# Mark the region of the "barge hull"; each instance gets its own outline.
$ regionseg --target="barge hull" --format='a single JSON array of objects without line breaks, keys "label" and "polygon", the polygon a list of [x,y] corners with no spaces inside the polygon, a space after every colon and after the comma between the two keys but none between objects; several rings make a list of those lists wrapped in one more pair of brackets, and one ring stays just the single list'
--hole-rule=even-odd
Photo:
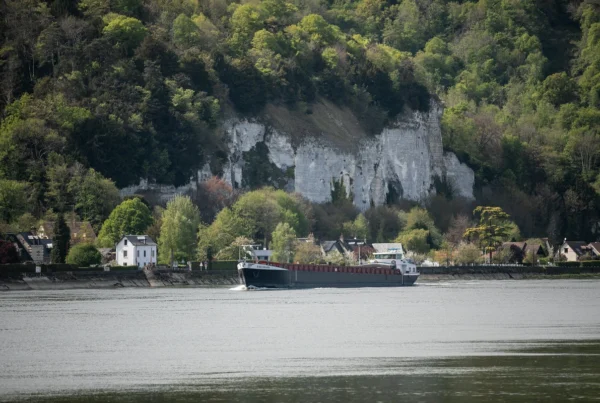
[{"label": "barge hull", "polygon": [[268,288],[307,288],[330,287],[375,287],[408,286],[413,285],[418,278],[418,274],[407,274],[403,275],[398,272],[386,274],[327,272],[289,270],[268,270],[248,268],[239,269],[240,275],[240,279],[247,287]]}]

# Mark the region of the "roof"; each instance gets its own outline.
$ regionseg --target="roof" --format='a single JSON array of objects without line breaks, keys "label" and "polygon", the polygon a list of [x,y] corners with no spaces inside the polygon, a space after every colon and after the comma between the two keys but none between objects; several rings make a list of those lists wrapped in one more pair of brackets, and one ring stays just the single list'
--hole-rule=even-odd
[{"label": "roof", "polygon": [[29,246],[36,245],[43,245],[47,247],[52,247],[52,241],[53,240],[40,237],[41,236],[34,235],[30,232],[23,232],[16,235],[21,237],[24,242]]},{"label": "roof", "polygon": [[[86,241],[87,242],[94,242],[97,237],[90,223],[86,221],[75,221],[67,219],[65,221],[70,230],[71,240],[75,243]],[[53,221],[45,221],[40,226],[39,230],[40,236],[53,239],[55,222]]]},{"label": "roof", "polygon": [[156,246],[156,244],[152,239],[152,238],[147,235],[125,235],[124,238],[126,238],[132,245],[137,246]]},{"label": "roof", "polygon": [[336,251],[343,254],[348,250],[350,250],[350,247],[348,245],[344,245],[342,241],[338,240],[334,240],[336,241],[322,241],[321,245],[325,254],[329,253],[333,251]]},{"label": "roof", "polygon": [[544,250],[540,244],[536,244],[532,243],[533,244],[527,244],[525,248],[525,252],[528,254],[532,252],[536,254],[539,254],[541,249],[542,254],[545,253]]},{"label": "roof", "polygon": [[586,242],[580,241],[565,241],[564,244],[565,244],[569,247],[578,255],[582,255],[584,252],[583,253],[583,248],[587,245]]},{"label": "roof", "polygon": [[588,245],[588,246],[593,248],[595,251],[595,253],[600,254],[600,242],[593,242]]}]

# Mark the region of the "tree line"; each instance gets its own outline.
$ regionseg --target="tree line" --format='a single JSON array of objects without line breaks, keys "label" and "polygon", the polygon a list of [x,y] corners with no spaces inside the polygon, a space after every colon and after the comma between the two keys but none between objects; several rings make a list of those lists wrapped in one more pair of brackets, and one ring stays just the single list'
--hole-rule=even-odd
[{"label": "tree line", "polygon": [[240,115],[258,116],[267,103],[278,103],[303,113],[311,113],[311,104],[324,98],[351,109],[369,132],[377,132],[404,108],[426,110],[432,97],[441,100],[445,107],[442,123],[444,145],[475,170],[477,203],[498,205],[508,212],[527,237],[545,233],[554,238],[596,239],[600,205],[600,110],[600,8],[594,0],[456,0],[345,0],[337,1],[263,0],[247,3],[224,0],[4,0],[0,8],[0,104],[0,216],[1,222],[23,226],[48,214],[74,212],[98,229],[117,202],[115,188],[137,183],[140,178],[176,186],[187,182],[206,161],[217,174],[226,154],[221,121],[233,111]]}]

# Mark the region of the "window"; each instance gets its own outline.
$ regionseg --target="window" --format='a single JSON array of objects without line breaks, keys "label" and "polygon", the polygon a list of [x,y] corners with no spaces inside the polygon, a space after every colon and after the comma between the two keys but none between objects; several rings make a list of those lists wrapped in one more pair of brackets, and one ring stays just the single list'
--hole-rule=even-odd
[{"label": "window", "polygon": [[151,256],[154,257],[155,252],[153,248],[151,251]]},{"label": "window", "polygon": [[127,258],[127,252],[129,251],[125,250],[123,252],[123,257],[126,258]]},{"label": "window", "polygon": [[128,242],[126,238],[124,241],[124,246],[127,246],[128,244]]},{"label": "window", "polygon": [[564,253],[568,253],[568,248],[564,248]]},{"label": "window", "polygon": [[146,257],[146,250],[143,251],[143,256]]}]

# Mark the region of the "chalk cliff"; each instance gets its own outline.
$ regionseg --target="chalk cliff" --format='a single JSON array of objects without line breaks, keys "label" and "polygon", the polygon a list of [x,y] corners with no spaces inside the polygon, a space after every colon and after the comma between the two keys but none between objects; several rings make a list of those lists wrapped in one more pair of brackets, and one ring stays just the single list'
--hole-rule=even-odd
[{"label": "chalk cliff", "polygon": [[[253,176],[258,172],[263,180],[288,190],[298,192],[314,202],[326,202],[330,200],[334,182],[343,183],[347,193],[359,209],[366,210],[372,205],[381,205],[391,196],[417,201],[421,201],[435,192],[435,181],[446,182],[453,187],[455,195],[473,199],[474,172],[467,166],[459,162],[454,153],[444,153],[440,127],[442,108],[433,101],[428,112],[407,111],[376,135],[367,135],[350,112],[327,103],[322,103],[313,108],[310,114],[293,113],[281,107],[269,106],[262,116],[252,119],[234,117],[225,122],[224,128],[228,141],[228,157],[221,174],[226,181],[238,187],[258,184]],[[174,194],[190,192],[198,185],[193,181],[187,186],[180,188],[143,183],[122,190],[123,195],[150,190],[159,193],[162,200],[170,199]],[[198,182],[211,175],[208,165],[199,171]]]}]

